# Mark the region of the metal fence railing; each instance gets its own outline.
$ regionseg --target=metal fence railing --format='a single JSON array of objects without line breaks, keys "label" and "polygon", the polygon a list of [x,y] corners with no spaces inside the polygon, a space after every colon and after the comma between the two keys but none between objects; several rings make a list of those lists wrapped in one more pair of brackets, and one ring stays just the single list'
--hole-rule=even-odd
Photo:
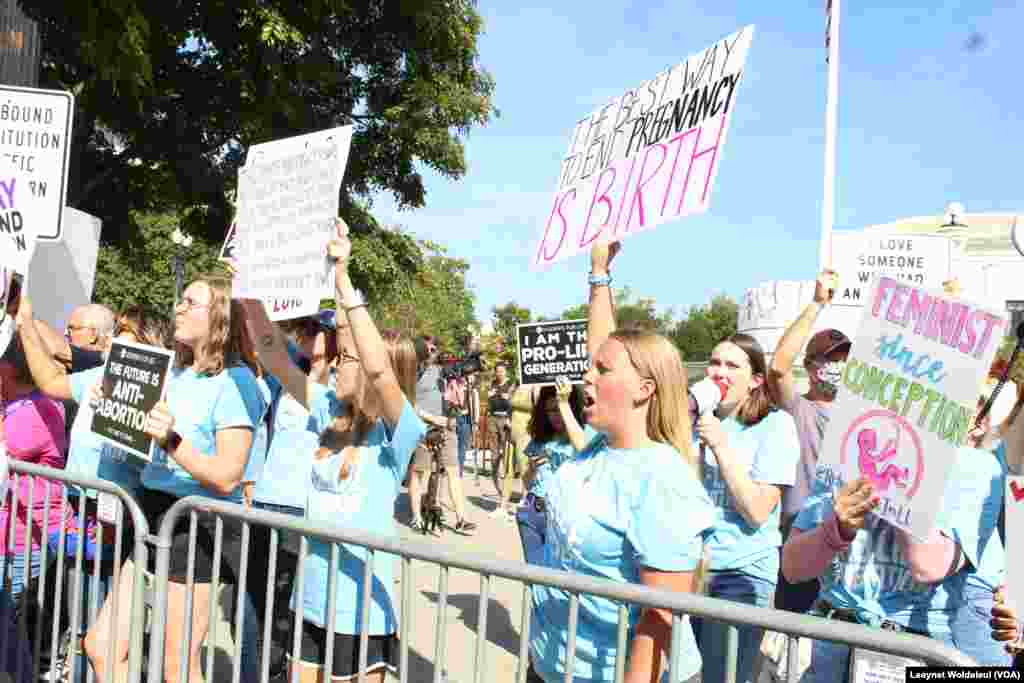
[{"label": "metal fence railing", "polygon": [[[570,595],[568,650],[574,657],[575,631],[580,595],[600,596],[619,603],[617,682],[623,679],[629,605],[670,610],[673,614],[669,680],[675,681],[683,632],[685,615],[731,624],[727,637],[727,681],[734,681],[738,640],[736,626],[749,625],[794,636],[845,643],[855,647],[917,659],[931,665],[971,666],[971,660],[959,651],[922,636],[895,633],[837,621],[750,606],[702,596],[656,590],[641,586],[594,579],[513,562],[457,552],[431,543],[379,536],[199,497],[189,497],[176,502],[163,517],[156,539],[156,562],[150,662],[160,662],[164,656],[164,633],[167,623],[169,568],[174,527],[188,515],[191,520],[189,567],[193,567],[197,515],[213,515],[216,520],[214,567],[219,564],[223,520],[243,525],[239,585],[244,585],[250,557],[249,542],[250,525],[262,525],[271,528],[271,549],[269,559],[269,576],[274,577],[276,548],[282,531],[301,535],[298,568],[295,583],[296,627],[301,626],[303,598],[303,566],[310,538],[331,544],[326,631],[334,632],[335,578],[339,560],[338,543],[346,543],[368,549],[363,569],[363,587],[370,585],[376,561],[398,559],[401,565],[399,605],[399,681],[409,681],[409,633],[418,620],[412,609],[414,560],[439,566],[438,598],[435,617],[434,683],[440,683],[446,654],[446,609],[448,605],[448,571],[454,569],[469,571],[480,576],[473,682],[496,680],[487,666],[487,624],[492,580],[498,578],[520,583],[523,589],[519,657],[515,681],[523,683],[527,675],[531,585],[545,585],[561,589]],[[364,681],[368,635],[364,628],[360,642],[359,682]],[[796,675],[796,638],[791,638],[788,672],[791,679]],[[362,623],[367,623],[372,591],[362,589]],[[240,600],[235,613],[234,633],[241,633],[245,602]],[[260,658],[260,683],[268,682],[267,647]],[[149,666],[148,683],[160,683],[162,676],[158,666]],[[234,682],[239,680],[240,644],[236,642],[234,656]],[[273,591],[267,586],[266,623],[273,612]],[[295,628],[292,657],[299,660],[299,628]],[[332,639],[328,637],[324,662],[332,662]],[[218,592],[216,568],[212,596]],[[207,670],[206,677],[212,681],[215,672]],[[270,636],[267,622],[263,636]]]},{"label": "metal fence railing", "polygon": [[[25,667],[31,667],[31,681],[39,681],[44,656],[48,658],[49,672],[42,680],[92,683],[94,675],[81,646],[86,629],[95,623],[103,600],[110,596],[111,623],[117,624],[121,610],[128,609],[131,624],[143,617],[143,576],[147,559],[148,524],[136,502],[122,488],[105,481],[69,475],[63,471],[11,459],[9,488],[3,502],[7,536],[0,562],[4,579],[4,600],[0,611],[13,610],[0,620],[0,648],[14,681],[27,680]],[[127,671],[129,681],[139,681],[142,670],[142,630],[131,630]],[[119,591],[114,590],[120,579],[123,559],[130,553],[134,559],[134,579],[130,605],[118,605]],[[120,505],[113,505],[112,520],[96,513],[95,497],[101,494],[112,496]],[[108,662],[114,659],[114,638],[106,645]],[[113,670],[109,670],[104,682],[112,680]],[[22,548],[15,548],[18,538],[23,539]]]}]

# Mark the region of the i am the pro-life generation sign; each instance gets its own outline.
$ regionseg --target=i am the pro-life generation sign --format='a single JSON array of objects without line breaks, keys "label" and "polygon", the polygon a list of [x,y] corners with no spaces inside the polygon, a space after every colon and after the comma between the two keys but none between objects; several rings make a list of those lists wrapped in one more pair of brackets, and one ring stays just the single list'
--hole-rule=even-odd
[{"label": "i am the pro-life generation sign", "polygon": [[103,398],[95,408],[91,428],[92,432],[114,446],[149,461],[152,457],[153,439],[144,430],[148,414],[164,395],[169,370],[173,361],[174,353],[160,348],[114,340],[105,366],[102,380]]},{"label": "i am the pro-life generation sign", "polygon": [[587,319],[523,324],[517,325],[517,334],[521,385],[532,386],[554,385],[557,377],[566,376],[573,383],[580,383],[590,366],[587,350]]}]

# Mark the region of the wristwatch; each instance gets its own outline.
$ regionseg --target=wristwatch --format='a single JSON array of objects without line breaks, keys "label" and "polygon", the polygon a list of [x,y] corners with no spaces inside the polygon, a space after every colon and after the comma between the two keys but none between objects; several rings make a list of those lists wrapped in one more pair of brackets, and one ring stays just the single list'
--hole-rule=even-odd
[{"label": "wristwatch", "polygon": [[173,454],[177,449],[183,440],[180,434],[173,430],[168,433],[167,436],[160,445],[163,450],[169,454]]}]

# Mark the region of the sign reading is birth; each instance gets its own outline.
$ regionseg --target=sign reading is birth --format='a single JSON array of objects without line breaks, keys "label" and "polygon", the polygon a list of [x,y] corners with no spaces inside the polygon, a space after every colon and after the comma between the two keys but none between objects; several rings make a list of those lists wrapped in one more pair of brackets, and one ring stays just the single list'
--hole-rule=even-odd
[{"label": "sign reading is birth", "polygon": [[874,514],[922,539],[926,537],[934,526],[942,502],[946,481],[958,448],[964,444],[974,418],[980,387],[1005,332],[1006,319],[993,310],[945,295],[941,290],[926,290],[888,276],[875,276],[842,378],[822,447],[818,472],[840,483],[862,478],[871,482],[881,502]]},{"label": "sign reading is birth", "polygon": [[589,248],[594,242],[622,238],[676,218],[700,213],[708,209],[720,155],[725,144],[736,92],[754,30],[750,25],[630,90],[578,122],[571,133],[568,150],[561,164],[558,184],[533,261],[534,267],[543,267]]}]

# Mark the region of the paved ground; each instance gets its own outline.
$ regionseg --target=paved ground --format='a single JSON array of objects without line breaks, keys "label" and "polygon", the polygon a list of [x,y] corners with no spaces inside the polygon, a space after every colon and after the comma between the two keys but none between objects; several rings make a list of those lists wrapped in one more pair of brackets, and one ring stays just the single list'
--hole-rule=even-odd
[{"label": "paved ground", "polygon": [[[490,599],[487,609],[487,642],[484,649],[484,670],[478,679],[474,677],[478,628],[477,619],[480,597],[480,577],[469,572],[455,570],[449,571],[448,598],[445,623],[445,648],[441,662],[434,662],[438,608],[439,572],[435,565],[413,561],[413,597],[408,680],[417,683],[431,683],[437,665],[447,674],[447,683],[498,682],[515,681],[520,643],[519,637],[523,606],[521,585],[498,579],[491,580]],[[483,471],[478,481],[472,466],[473,456],[471,451],[464,483],[468,518],[479,526],[472,536],[463,536],[449,530],[431,540],[459,552],[479,554],[521,563],[523,555],[515,522],[487,516],[498,504],[493,484]],[[215,675],[216,681],[230,681],[231,641],[227,624],[221,624],[218,629]],[[409,511],[408,496],[403,492],[395,508],[401,537],[423,541],[424,537],[408,529]],[[455,517],[448,499],[446,487],[442,487],[446,521],[454,526]],[[396,601],[401,595],[401,570],[399,564],[394,571]]]}]

